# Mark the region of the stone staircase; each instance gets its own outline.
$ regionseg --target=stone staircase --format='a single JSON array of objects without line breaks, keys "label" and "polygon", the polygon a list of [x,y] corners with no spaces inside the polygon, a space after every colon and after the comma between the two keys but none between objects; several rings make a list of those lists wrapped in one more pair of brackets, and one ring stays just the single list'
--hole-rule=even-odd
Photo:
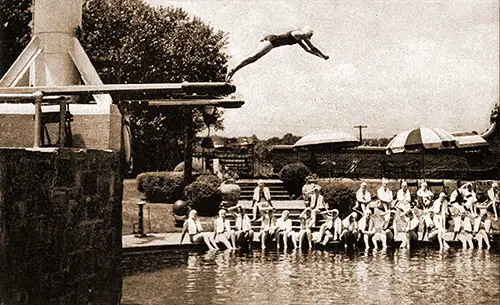
[{"label": "stone staircase", "polygon": [[[270,180],[266,180],[266,186],[270,189],[272,201],[283,200],[289,200],[290,198],[289,194],[282,181],[274,179],[273,180],[269,179]],[[257,180],[238,180],[237,183],[240,186],[241,190],[240,200],[247,200],[251,201],[253,196],[253,192],[257,184]]]}]

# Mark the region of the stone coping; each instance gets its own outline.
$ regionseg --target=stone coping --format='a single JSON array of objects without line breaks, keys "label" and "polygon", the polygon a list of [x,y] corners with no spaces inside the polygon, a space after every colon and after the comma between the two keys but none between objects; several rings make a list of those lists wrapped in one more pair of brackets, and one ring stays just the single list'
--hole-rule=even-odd
[{"label": "stone coping", "polygon": [[[204,246],[200,244],[193,244],[189,241],[189,237],[186,235],[183,242],[179,244],[181,233],[149,233],[144,237],[138,237],[135,235],[126,235],[122,236],[122,245],[124,253],[135,253],[147,251],[160,251],[180,249],[204,249]],[[445,240],[449,242],[452,247],[461,247],[461,242],[452,240],[454,232],[446,232],[444,236]],[[500,233],[498,232],[494,234],[492,247],[496,247],[500,246]],[[395,237],[395,241],[398,243],[402,241],[404,234],[400,232]],[[340,246],[343,244],[335,240],[334,242],[330,242],[330,246]],[[431,247],[432,243],[428,241],[420,241],[419,243]],[[313,232],[313,239],[317,239],[319,232]],[[258,236],[257,233],[254,239],[254,243],[258,245]],[[421,238],[421,231],[419,235]]]}]

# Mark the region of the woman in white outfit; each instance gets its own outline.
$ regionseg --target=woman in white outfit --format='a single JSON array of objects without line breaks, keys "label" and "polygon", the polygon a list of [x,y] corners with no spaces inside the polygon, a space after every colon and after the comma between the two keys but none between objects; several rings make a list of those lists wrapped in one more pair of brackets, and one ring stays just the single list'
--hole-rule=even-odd
[{"label": "woman in white outfit", "polygon": [[226,212],[223,208],[219,212],[219,216],[214,222],[214,239],[216,243],[220,242],[224,244],[227,249],[231,250],[235,248],[235,232],[231,228],[229,219],[226,218]]},{"label": "woman in white outfit", "polygon": [[283,247],[285,251],[287,250],[288,242],[290,239],[295,249],[297,246],[297,238],[296,234],[292,229],[292,222],[289,216],[289,210],[284,210],[281,217],[277,220],[276,225],[276,233],[275,231],[276,244],[278,251],[280,248],[280,240],[283,239]]},{"label": "woman in white outfit", "polygon": [[180,242],[181,244],[184,239],[186,232],[189,236],[191,243],[198,243],[202,241],[206,244],[209,249],[214,250],[219,250],[213,238],[213,235],[209,232],[203,232],[203,230],[200,222],[197,218],[197,211],[193,209],[189,212],[188,219],[184,223]]}]

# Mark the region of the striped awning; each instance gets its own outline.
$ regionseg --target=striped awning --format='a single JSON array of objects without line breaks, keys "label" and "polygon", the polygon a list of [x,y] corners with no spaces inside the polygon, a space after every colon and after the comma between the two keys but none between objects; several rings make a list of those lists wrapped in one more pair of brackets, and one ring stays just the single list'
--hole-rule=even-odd
[{"label": "striped awning", "polygon": [[395,136],[387,146],[387,153],[401,153],[407,151],[417,151],[423,149],[440,149],[453,148],[457,145],[455,137],[453,135],[442,129],[436,128],[428,128],[422,127],[405,131]]}]

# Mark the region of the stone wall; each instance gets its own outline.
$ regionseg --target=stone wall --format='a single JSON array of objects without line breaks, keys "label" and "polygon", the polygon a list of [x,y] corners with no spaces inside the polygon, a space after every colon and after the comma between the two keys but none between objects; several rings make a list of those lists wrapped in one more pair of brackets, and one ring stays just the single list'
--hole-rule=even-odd
[{"label": "stone wall", "polygon": [[65,149],[43,149],[39,150],[17,149],[0,149],[0,304],[119,304],[121,293],[120,259],[121,251],[121,215],[122,181],[119,171],[119,153],[108,151]]}]

